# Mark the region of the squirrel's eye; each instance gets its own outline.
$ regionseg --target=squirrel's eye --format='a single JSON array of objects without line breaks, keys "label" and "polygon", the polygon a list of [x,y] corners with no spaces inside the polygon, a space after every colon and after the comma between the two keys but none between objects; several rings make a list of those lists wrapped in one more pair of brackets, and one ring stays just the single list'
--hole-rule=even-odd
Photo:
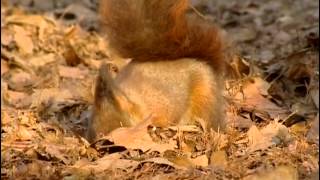
[{"label": "squirrel's eye", "polygon": [[112,72],[113,70],[116,74],[118,72],[118,68],[116,66],[112,66]]}]

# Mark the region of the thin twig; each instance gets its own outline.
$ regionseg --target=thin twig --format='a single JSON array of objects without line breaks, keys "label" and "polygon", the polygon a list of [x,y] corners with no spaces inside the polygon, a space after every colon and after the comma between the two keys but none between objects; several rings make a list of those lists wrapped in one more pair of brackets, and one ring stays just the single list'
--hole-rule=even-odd
[{"label": "thin twig", "polygon": [[207,20],[206,16],[204,15],[195,8],[194,6],[190,5],[190,8],[200,17],[205,20]]}]

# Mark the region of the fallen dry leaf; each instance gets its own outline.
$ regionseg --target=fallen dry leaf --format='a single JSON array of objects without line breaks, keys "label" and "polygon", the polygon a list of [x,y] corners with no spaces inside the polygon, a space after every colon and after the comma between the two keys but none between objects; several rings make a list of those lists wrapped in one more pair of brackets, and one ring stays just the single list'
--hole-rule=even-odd
[{"label": "fallen dry leaf", "polygon": [[223,150],[219,151],[213,152],[210,158],[210,164],[216,166],[226,167],[228,162],[227,161],[227,155],[225,151]]},{"label": "fallen dry leaf", "polygon": [[175,165],[187,168],[190,168],[195,167],[195,164],[191,161],[190,156],[190,152],[187,156],[187,154],[183,154],[179,153],[177,151],[169,150],[168,150],[163,153],[163,157],[168,160],[172,163],[176,164]]},{"label": "fallen dry leaf", "polygon": [[20,124],[25,126],[28,127],[33,127],[34,130],[37,126],[36,121],[35,114],[33,113],[22,111],[18,111],[17,114],[19,121]]},{"label": "fallen dry leaf", "polygon": [[8,59],[9,59],[8,63],[11,65],[14,65],[19,67],[27,72],[29,72],[29,73],[34,75],[35,73],[27,61],[26,61],[18,55],[15,53],[9,51],[3,48],[1,48],[1,56],[3,56],[7,58]]},{"label": "fallen dry leaf", "polygon": [[232,73],[227,76],[230,77],[241,78],[241,77],[249,75],[250,71],[250,63],[246,62],[248,61],[244,59],[239,56],[235,55],[233,55],[230,62],[229,61],[230,69],[231,70],[227,70],[231,72]]},{"label": "fallen dry leaf", "polygon": [[258,174],[249,176],[244,178],[246,180],[298,180],[299,178],[298,174],[297,169],[291,166],[278,166],[280,167],[276,167],[274,170],[262,172]]},{"label": "fallen dry leaf", "polygon": [[8,84],[6,82],[5,83],[1,77],[1,107],[3,107],[5,101],[8,100],[9,96],[8,98]]},{"label": "fallen dry leaf", "polygon": [[40,27],[41,27],[43,22],[48,23],[53,25],[55,21],[53,21],[44,16],[38,15],[28,15],[20,14],[16,15],[17,14],[10,16],[6,19],[6,23],[9,24],[19,24],[30,25]]},{"label": "fallen dry leaf", "polygon": [[1,44],[4,46],[8,46],[14,41],[14,37],[13,32],[7,29],[3,28],[1,28]]},{"label": "fallen dry leaf", "polygon": [[66,153],[67,149],[65,146],[60,146],[52,144],[47,143],[44,145],[45,147],[44,151],[50,155],[50,157],[55,158],[64,162],[64,164],[69,165],[71,161],[69,159],[65,158]]},{"label": "fallen dry leaf", "polygon": [[251,79],[244,83],[244,86],[242,90],[242,93],[240,92],[235,95],[235,99],[240,102],[241,102],[242,106],[247,108],[249,109],[256,110],[270,114],[271,118],[285,117],[287,113],[287,111],[273,103],[265,97],[263,97],[268,95],[268,89],[270,86],[270,84],[258,77]]},{"label": "fallen dry leaf", "polygon": [[100,173],[107,170],[118,169],[128,170],[137,167],[139,164],[139,162],[131,160],[121,159],[121,155],[117,153],[113,153],[113,154],[108,155],[101,158],[94,162],[90,162],[82,160],[77,161],[73,166],[67,167],[69,168],[65,171],[73,172],[78,171],[85,171],[89,172]]},{"label": "fallen dry leaf", "polygon": [[72,93],[70,91],[66,90],[62,90],[62,91],[58,89],[54,88],[49,88],[51,89],[43,89],[35,91],[36,92],[32,95],[34,96],[33,100],[34,100],[32,108],[33,107],[38,107],[42,105],[46,104],[53,99],[57,99],[57,101],[59,101],[67,99],[72,99],[73,97]]},{"label": "fallen dry leaf", "polygon": [[287,127],[277,122],[271,122],[265,127],[260,130],[255,126],[255,125],[251,127],[247,133],[249,141],[249,145],[248,150],[250,152],[258,150],[263,150],[273,145],[277,145],[281,143],[287,143],[291,140],[291,136]]},{"label": "fallen dry leaf", "polygon": [[2,126],[11,125],[9,124],[13,123],[14,118],[9,115],[7,111],[4,111],[4,109],[2,109],[1,114],[1,124]]},{"label": "fallen dry leaf", "polygon": [[8,62],[2,59],[1,60],[1,76],[7,72],[9,71],[9,67]]},{"label": "fallen dry leaf", "polygon": [[209,163],[208,157],[206,155],[202,155],[200,156],[199,156],[195,158],[190,158],[190,160],[194,166],[196,166],[207,167]]},{"label": "fallen dry leaf", "polygon": [[59,73],[61,77],[69,78],[80,79],[84,79],[88,73],[88,72],[84,70],[80,70],[79,68],[74,67],[62,66],[57,67],[59,68]]},{"label": "fallen dry leaf", "polygon": [[23,92],[20,92],[8,90],[6,93],[7,97],[6,95],[5,101],[9,104],[17,108],[23,108],[27,107],[31,105],[31,99],[29,95]]},{"label": "fallen dry leaf", "polygon": [[33,140],[33,139],[36,135],[36,134],[33,130],[26,128],[28,127],[22,126],[19,125],[18,127],[16,136],[17,140],[22,141],[24,141]]},{"label": "fallen dry leaf", "polygon": [[271,146],[272,144],[273,143],[265,139],[264,138],[264,137],[260,130],[255,126],[255,125],[251,127],[247,133],[249,141],[249,143],[251,151],[259,150],[263,150]]},{"label": "fallen dry leaf", "polygon": [[20,51],[22,51],[21,53],[25,54],[29,54],[33,53],[34,46],[33,41],[31,37],[31,34],[26,31],[23,27],[19,26],[14,26],[14,30],[15,34],[14,35],[14,39],[18,46]]},{"label": "fallen dry leaf", "polygon": [[32,103],[30,107],[31,108],[35,109],[41,112],[45,110],[48,114],[59,112],[65,107],[70,107],[80,102],[81,101],[75,92],[71,92],[70,90],[66,89],[47,88],[49,89],[45,89],[35,90],[31,97],[32,99]]},{"label": "fallen dry leaf", "polygon": [[129,128],[119,128],[110,133],[107,137],[117,145],[120,145],[130,149],[140,149],[144,152],[148,150],[153,151],[157,151],[161,153],[167,150],[172,150],[177,147],[176,146],[175,144],[162,143],[162,144],[154,142],[152,138],[150,136],[147,128],[151,123],[151,118],[149,118],[135,127]]},{"label": "fallen dry leaf", "polygon": [[309,131],[308,130],[307,138],[309,141],[319,144],[319,113],[318,113],[314,120],[313,121],[313,122]]},{"label": "fallen dry leaf", "polygon": [[8,84],[10,88],[11,89],[15,90],[20,91],[26,90],[26,88],[30,88],[35,82],[35,78],[29,73],[23,71],[19,71],[17,72],[12,72],[11,75],[10,79],[8,80]]},{"label": "fallen dry leaf", "polygon": [[152,162],[151,163],[166,165],[173,167],[177,169],[186,169],[186,167],[184,166],[179,165],[171,162],[168,160],[164,158],[152,158],[145,160],[140,163]]},{"label": "fallen dry leaf", "polygon": [[226,118],[228,121],[228,125],[234,128],[243,129],[247,129],[249,128],[254,124],[250,118],[246,118],[242,116],[238,115],[236,115],[233,113],[227,112],[227,118]]},{"label": "fallen dry leaf", "polygon": [[46,32],[50,30],[50,29],[54,29],[56,25],[55,21],[52,20],[47,17],[39,15],[27,15],[22,14],[18,15],[13,15],[6,18],[6,22],[9,26],[9,24],[28,25],[34,26],[38,28],[38,35],[39,39],[44,39]]},{"label": "fallen dry leaf", "polygon": [[51,53],[47,53],[49,54],[43,54],[35,56],[32,57],[28,59],[28,61],[34,68],[38,68],[46,65],[47,64],[51,63],[55,61],[56,61],[57,58],[55,54]]},{"label": "fallen dry leaf", "polygon": [[15,150],[24,152],[28,149],[34,148],[36,147],[34,143],[35,142],[29,141],[31,140],[21,141],[21,140],[17,138],[16,134],[13,134],[14,136],[15,137],[5,138],[10,140],[1,142],[1,147],[5,149],[10,148],[15,149]]}]

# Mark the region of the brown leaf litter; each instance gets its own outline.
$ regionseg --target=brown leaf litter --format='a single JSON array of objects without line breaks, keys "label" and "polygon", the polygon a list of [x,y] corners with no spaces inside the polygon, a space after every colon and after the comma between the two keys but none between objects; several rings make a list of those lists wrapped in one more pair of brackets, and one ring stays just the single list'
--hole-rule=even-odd
[{"label": "brown leaf litter", "polygon": [[[219,20],[226,31],[233,34],[232,38],[239,47],[239,52],[230,63],[230,73],[239,79],[231,79],[226,82],[227,89],[225,95],[228,103],[227,110],[228,129],[226,133],[216,132],[203,132],[201,125],[193,126],[176,126],[165,128],[152,127],[148,120],[135,127],[119,129],[91,144],[84,139],[88,120],[91,115],[93,93],[92,89],[97,71],[101,63],[105,61],[122,64],[123,59],[112,56],[106,41],[96,33],[87,31],[78,25],[66,26],[63,22],[67,16],[73,14],[80,19],[79,14],[64,9],[59,19],[44,15],[29,13],[10,6],[2,1],[1,16],[1,133],[1,177],[5,179],[91,179],[246,179],[250,180],[277,179],[286,179],[290,180],[315,178],[319,176],[319,143],[319,88],[318,84],[319,65],[317,48],[318,32],[314,32],[313,23],[314,2],[310,0],[306,3],[311,6],[298,6],[296,1],[289,5],[281,1],[272,1],[265,3],[247,0],[239,2],[221,2],[214,4],[195,1],[194,5],[211,13],[222,13]],[[79,1],[77,5],[69,8],[77,11],[94,12]],[[42,1],[34,1],[33,5],[25,2],[28,6],[43,7]],[[54,3],[46,3],[46,9],[54,9]]]}]

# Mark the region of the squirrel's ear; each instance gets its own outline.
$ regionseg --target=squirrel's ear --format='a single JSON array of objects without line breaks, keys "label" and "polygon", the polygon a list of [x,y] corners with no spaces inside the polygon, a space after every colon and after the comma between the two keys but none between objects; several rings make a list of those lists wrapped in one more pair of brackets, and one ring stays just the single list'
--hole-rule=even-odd
[{"label": "squirrel's ear", "polygon": [[132,60],[132,58],[127,58],[123,60],[126,62],[124,63],[129,64]]}]

